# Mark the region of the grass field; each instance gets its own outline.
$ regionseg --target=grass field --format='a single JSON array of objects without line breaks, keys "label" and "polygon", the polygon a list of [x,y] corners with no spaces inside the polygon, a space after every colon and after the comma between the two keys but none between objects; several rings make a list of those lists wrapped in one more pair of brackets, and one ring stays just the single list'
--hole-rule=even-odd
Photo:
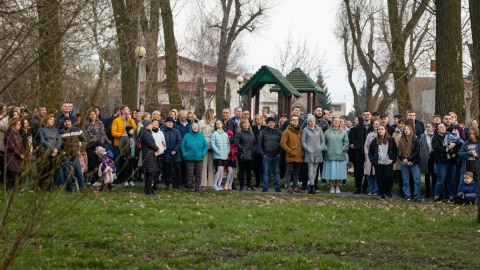
[{"label": "grass field", "polygon": [[[50,202],[49,211],[42,216],[42,222],[48,222],[45,228],[26,242],[21,252],[11,266],[12,269],[339,269],[480,269],[480,226],[476,221],[476,206],[437,205],[428,202],[414,203],[399,200],[383,201],[369,197],[273,194],[206,191],[198,193],[188,193],[184,191],[162,190],[151,196],[142,195],[140,187],[127,188],[117,187],[115,195],[104,194],[97,196],[92,193],[68,195],[64,193],[48,193],[45,201]],[[15,209],[9,221],[7,236],[11,239],[22,225],[26,216],[24,207],[33,193],[24,193],[15,198]],[[5,255],[7,242],[2,244],[2,261]],[[2,206],[5,201],[5,195],[2,190],[0,197]],[[60,217],[54,216],[64,210]]]}]

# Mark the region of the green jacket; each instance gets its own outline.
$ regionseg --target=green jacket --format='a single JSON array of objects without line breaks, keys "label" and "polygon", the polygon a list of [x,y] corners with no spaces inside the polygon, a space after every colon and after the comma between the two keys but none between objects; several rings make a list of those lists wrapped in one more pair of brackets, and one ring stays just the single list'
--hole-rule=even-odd
[{"label": "green jacket", "polygon": [[347,132],[343,131],[340,135],[337,128],[326,130],[324,134],[325,138],[325,148],[326,152],[325,155],[324,160],[329,161],[342,161],[346,160],[346,152],[349,147],[349,141],[348,137]]}]

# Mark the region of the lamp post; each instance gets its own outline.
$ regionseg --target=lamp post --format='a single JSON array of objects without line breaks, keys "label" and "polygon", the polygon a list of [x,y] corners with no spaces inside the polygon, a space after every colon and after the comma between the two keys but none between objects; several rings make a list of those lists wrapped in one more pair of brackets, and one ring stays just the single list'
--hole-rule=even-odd
[{"label": "lamp post", "polygon": [[[242,85],[244,81],[244,77],[240,75],[240,76],[237,77],[236,80],[239,85],[239,90],[240,92],[241,85]],[[238,106],[239,107],[241,107],[241,96],[239,91]]]},{"label": "lamp post", "polygon": [[141,61],[146,54],[146,49],[142,46],[140,46],[135,49],[135,54],[137,58],[137,84],[136,99],[136,103],[137,109],[140,109],[140,96],[141,68]]}]

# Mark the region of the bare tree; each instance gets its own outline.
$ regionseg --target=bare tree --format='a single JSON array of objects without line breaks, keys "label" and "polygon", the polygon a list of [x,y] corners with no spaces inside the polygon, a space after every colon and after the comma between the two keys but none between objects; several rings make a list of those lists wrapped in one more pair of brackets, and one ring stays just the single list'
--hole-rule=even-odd
[{"label": "bare tree", "polygon": [[318,46],[312,47],[310,45],[306,39],[294,38],[290,32],[283,44],[276,47],[276,51],[274,56],[275,62],[275,66],[282,74],[286,74],[296,68],[300,68],[308,75],[312,76],[321,68],[324,63],[324,55],[319,51]]},{"label": "bare tree", "polygon": [[121,67],[122,102],[132,108],[136,108],[136,81],[137,77],[136,70],[136,63],[135,48],[139,45],[138,18],[143,1],[139,0],[111,0],[114,17],[116,28],[118,44],[118,49],[120,57]]},{"label": "bare tree", "polygon": [[458,113],[458,121],[463,123],[465,115],[464,86],[462,64],[462,47],[461,24],[461,2],[454,0],[444,0],[440,1],[436,1],[436,54],[437,66],[436,75],[435,114],[442,114],[451,111]]},{"label": "bare tree", "polygon": [[220,13],[221,17],[217,19],[213,12],[211,12],[211,19],[210,26],[220,30],[219,48],[217,60],[216,102],[216,111],[219,112],[226,106],[230,106],[225,103],[225,89],[226,73],[233,44],[240,34],[246,30],[252,32],[258,29],[261,23],[261,18],[265,17],[268,11],[272,6],[269,0],[251,0],[243,2],[239,0],[217,0],[221,7]]},{"label": "bare tree", "polygon": [[160,3],[161,13],[163,25],[165,48],[166,78],[167,76],[167,91],[169,95],[169,101],[171,110],[174,108],[179,110],[182,108],[182,104],[180,92],[178,83],[177,64],[177,49],[174,31],[173,19],[173,15],[169,0],[161,0]]},{"label": "bare tree", "polygon": [[[410,0],[389,1],[386,8],[381,1],[369,0],[344,0],[339,15],[339,22],[337,28],[337,33],[344,46],[344,52],[350,84],[355,95],[357,95],[353,79],[360,66],[365,77],[366,97],[366,108],[385,111],[392,101],[398,99],[401,113],[412,107],[408,93],[407,82],[416,75],[416,67],[419,57],[426,52],[424,39],[429,29],[430,20],[422,17],[429,1],[422,1],[421,6]],[[389,90],[390,74],[393,74],[394,90]],[[354,99],[356,111],[359,107],[360,100]]]},{"label": "bare tree", "polygon": [[[474,61],[478,67],[480,61],[480,13],[478,12],[480,9],[480,0],[469,0],[469,6],[471,26],[473,43],[474,55]],[[478,88],[478,83],[480,83],[480,73],[477,68],[477,73],[475,74],[476,78],[475,80]],[[477,222],[480,222],[480,202],[477,205]],[[477,180],[477,184],[480,188],[480,174]],[[480,98],[476,100],[478,106],[480,103]]]},{"label": "bare tree", "polygon": [[[408,20],[405,17],[406,4],[410,1],[404,1],[400,4],[398,0],[388,0],[388,15],[391,39],[392,57],[391,66],[394,80],[394,84],[398,107],[400,114],[405,114],[407,110],[412,108],[408,87],[408,82],[412,67],[407,65],[405,57],[406,57],[406,48],[408,39],[413,40],[412,37],[413,32],[428,6],[430,0],[423,0],[417,5],[415,0],[411,8],[411,16]],[[419,37],[416,44],[421,44],[427,31],[424,31]],[[420,46],[411,46],[412,50],[409,51],[415,55],[417,54],[413,52],[414,47],[417,51]]]}]

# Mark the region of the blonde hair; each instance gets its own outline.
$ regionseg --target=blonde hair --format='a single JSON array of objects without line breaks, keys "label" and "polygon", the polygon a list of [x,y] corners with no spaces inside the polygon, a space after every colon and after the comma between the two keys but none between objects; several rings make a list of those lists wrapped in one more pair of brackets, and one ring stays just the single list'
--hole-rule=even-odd
[{"label": "blonde hair", "polygon": [[248,119],[244,118],[242,118],[239,123],[238,129],[237,132],[241,132],[243,129],[242,125],[245,123],[248,123],[249,125],[248,130],[249,128],[250,133],[254,133],[253,132]]},{"label": "blonde hair", "polygon": [[[340,118],[339,117],[335,117],[332,119],[332,123],[329,128],[329,133],[331,133],[333,129],[333,124],[334,120],[338,119],[340,121]],[[341,122],[340,122],[339,127],[336,129],[338,129],[338,133],[341,135],[343,133],[343,129],[341,125]]]}]

